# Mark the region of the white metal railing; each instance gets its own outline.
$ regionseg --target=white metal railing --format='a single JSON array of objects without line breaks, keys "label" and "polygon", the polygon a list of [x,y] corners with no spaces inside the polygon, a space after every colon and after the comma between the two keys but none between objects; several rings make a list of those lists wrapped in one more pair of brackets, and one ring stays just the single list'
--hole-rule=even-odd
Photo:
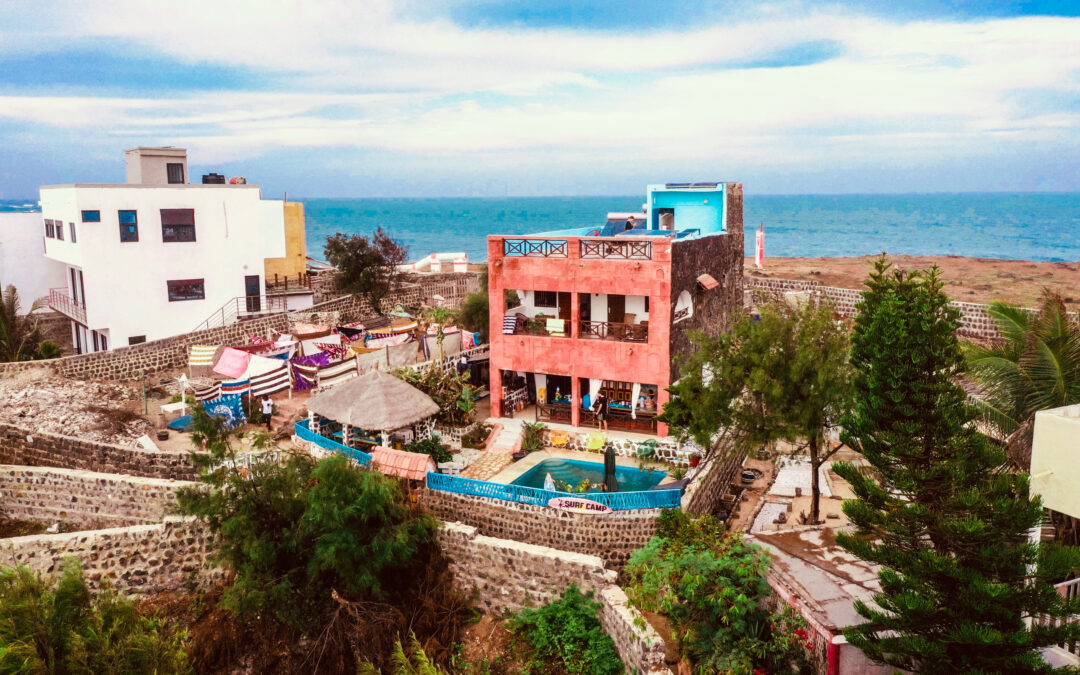
[{"label": "white metal railing", "polygon": [[74,320],[83,325],[86,325],[86,311],[85,307],[76,301],[68,292],[66,287],[50,289],[49,298],[49,307],[54,310]]}]

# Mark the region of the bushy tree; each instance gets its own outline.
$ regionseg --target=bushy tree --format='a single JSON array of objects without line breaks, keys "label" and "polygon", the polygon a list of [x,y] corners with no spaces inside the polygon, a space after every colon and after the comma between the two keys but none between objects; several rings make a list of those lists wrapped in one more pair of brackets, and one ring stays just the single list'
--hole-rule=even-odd
[{"label": "bushy tree", "polygon": [[328,237],[324,249],[324,254],[328,262],[336,268],[335,283],[339,291],[365,298],[375,312],[380,312],[383,299],[392,292],[401,275],[397,267],[408,260],[408,248],[390,237],[380,226],[370,237],[359,235],[350,236],[340,233]]},{"label": "bushy tree", "polygon": [[25,567],[0,569],[0,673],[95,673],[125,675],[129,673],[188,673],[191,668],[185,650],[188,639],[186,631],[177,630],[162,618],[141,616],[131,601],[114,592],[107,584],[97,593],[89,589],[77,560],[69,559],[64,563],[61,577],[53,584]]},{"label": "bushy tree", "polygon": [[225,429],[198,408],[194,414],[195,438],[208,452],[201,486],[183,489],[177,494],[180,510],[203,519],[219,539],[216,560],[235,573],[235,582],[223,592],[222,605],[241,613],[270,613],[289,625],[305,630],[324,620],[335,604],[334,593],[348,601],[379,601],[387,598],[387,586],[396,586],[402,577],[409,577],[419,552],[432,541],[436,522],[410,504],[404,487],[398,480],[358,467],[341,455],[315,461],[305,456],[291,455],[280,461],[272,456],[239,462]]},{"label": "bushy tree", "polygon": [[660,419],[671,424],[677,433],[694,438],[702,447],[709,447],[717,433],[733,434],[739,449],[752,451],[780,440],[795,444],[799,452],[807,452],[811,466],[811,522],[818,523],[820,494],[819,469],[841,446],[830,447],[827,437],[849,406],[851,368],[848,359],[848,326],[836,320],[834,311],[828,303],[809,301],[796,308],[769,303],[761,307],[759,319],[747,317],[737,322],[729,333],[716,338],[699,334],[694,337],[698,349],[682,366],[680,380],[668,389],[673,395]]},{"label": "bushy tree", "polygon": [[489,342],[490,325],[488,293],[486,287],[479,292],[468,295],[462,305],[460,312],[461,325],[467,330],[480,333],[481,341],[485,343]]},{"label": "bushy tree", "polygon": [[53,358],[51,348],[47,348],[49,356],[39,356],[38,351],[42,339],[38,321],[32,315],[44,305],[41,300],[34,301],[25,315],[21,313],[22,306],[16,287],[9,284],[5,289],[0,304],[0,361],[11,362],[30,360],[37,358]]},{"label": "bushy tree", "polygon": [[661,613],[670,620],[683,656],[693,661],[695,672],[704,675],[718,674],[749,675],[763,671],[770,673],[812,673],[808,652],[812,649],[803,619],[788,609],[772,610],[771,590],[765,576],[770,560],[760,548],[746,542],[739,533],[729,532],[720,521],[710,516],[694,519],[677,509],[662,512],[657,534],[645,547],[634,552],[626,569],[629,582],[627,593],[632,603],[644,610]]},{"label": "bushy tree", "polygon": [[524,672],[539,675],[618,675],[626,671],[611,638],[604,630],[598,618],[600,603],[594,601],[592,591],[583,595],[575,585],[570,585],[559,598],[539,608],[526,608],[510,619],[509,625],[515,637],[515,644],[528,652]]},{"label": "bushy tree", "polygon": [[853,412],[843,420],[843,440],[865,457],[874,471],[863,471],[850,464],[836,464],[834,470],[851,484],[857,497],[844,503],[844,510],[858,531],[837,534],[837,543],[859,557],[880,567],[881,590],[870,603],[856,601],[856,609],[867,622],[845,630],[846,638],[874,660],[919,673],[1022,673],[1049,672],[1037,649],[1080,638],[1080,625],[1026,625],[1025,620],[1041,615],[1063,619],[1080,609],[1079,605],[1058,595],[1050,583],[1080,563],[1076,552],[1040,546],[1028,534],[1043,519],[1039,499],[1028,499],[1028,478],[1007,468],[1005,453],[977,432],[964,390],[953,381],[963,370],[963,358],[955,333],[960,315],[945,296],[936,267],[924,273],[895,270],[884,257],[877,260],[866,284],[852,340],[852,362],[857,370]]},{"label": "bushy tree", "polygon": [[410,368],[400,368],[393,371],[394,375],[428,395],[440,408],[435,417],[440,423],[455,426],[462,426],[469,423],[471,414],[475,406],[462,405],[466,398],[470,401],[483,392],[483,387],[471,387],[468,375],[458,373],[452,369],[444,370],[432,367],[419,372]]}]

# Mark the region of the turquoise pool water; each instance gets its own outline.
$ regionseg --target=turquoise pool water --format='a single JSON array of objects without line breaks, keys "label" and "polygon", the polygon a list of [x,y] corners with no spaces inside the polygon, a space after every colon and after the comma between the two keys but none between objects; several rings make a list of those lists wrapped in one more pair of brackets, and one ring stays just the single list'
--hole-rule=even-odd
[{"label": "turquoise pool water", "polygon": [[[559,459],[546,459],[513,481],[512,484],[528,487],[543,489],[546,476],[549,472],[554,480],[576,485],[586,477],[593,484],[602,484],[604,479],[604,463],[594,463],[575,460]],[[620,491],[624,492],[648,490],[660,483],[666,476],[665,472],[657,470],[651,472],[630,467],[616,466],[616,476]]]}]

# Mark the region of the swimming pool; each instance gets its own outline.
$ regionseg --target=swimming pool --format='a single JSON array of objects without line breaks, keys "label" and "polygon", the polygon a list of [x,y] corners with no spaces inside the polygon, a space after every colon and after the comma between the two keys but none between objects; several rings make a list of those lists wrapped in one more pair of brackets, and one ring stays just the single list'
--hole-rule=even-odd
[{"label": "swimming pool", "polygon": [[[587,477],[591,483],[602,484],[604,480],[604,464],[564,459],[545,459],[512,482],[515,485],[543,489],[546,475],[550,473],[553,479],[575,486]],[[659,470],[649,471],[632,467],[616,466],[616,477],[620,491],[624,492],[649,490],[660,483],[666,476],[665,472]]]}]

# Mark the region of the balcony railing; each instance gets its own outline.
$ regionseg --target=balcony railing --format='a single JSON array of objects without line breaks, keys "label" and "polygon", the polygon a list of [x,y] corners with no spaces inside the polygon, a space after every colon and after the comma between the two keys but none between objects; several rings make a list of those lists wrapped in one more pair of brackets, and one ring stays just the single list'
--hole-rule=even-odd
[{"label": "balcony railing", "polygon": [[648,326],[644,324],[635,324],[612,322],[581,321],[579,337],[585,339],[606,339],[636,342],[648,342]]},{"label": "balcony railing", "polygon": [[[1060,595],[1071,600],[1075,600],[1080,594],[1080,578],[1054,585]],[[1064,619],[1041,616],[1034,617],[1034,624],[1045,626],[1052,626],[1077,623],[1080,623],[1080,616],[1072,616]],[[1080,656],[1080,644],[1073,642],[1057,645],[1074,655]]]},{"label": "balcony railing", "polygon": [[580,244],[580,257],[584,259],[614,259],[637,260],[652,260],[652,242],[627,239],[623,240],[615,239],[581,239]]},{"label": "balcony railing", "polygon": [[503,244],[503,252],[506,257],[532,257],[555,258],[568,258],[568,242],[564,239],[504,239]]},{"label": "balcony railing", "polygon": [[83,325],[87,324],[85,307],[74,300],[68,293],[67,288],[55,288],[50,290],[49,297],[49,307],[54,310],[70,318]]}]

